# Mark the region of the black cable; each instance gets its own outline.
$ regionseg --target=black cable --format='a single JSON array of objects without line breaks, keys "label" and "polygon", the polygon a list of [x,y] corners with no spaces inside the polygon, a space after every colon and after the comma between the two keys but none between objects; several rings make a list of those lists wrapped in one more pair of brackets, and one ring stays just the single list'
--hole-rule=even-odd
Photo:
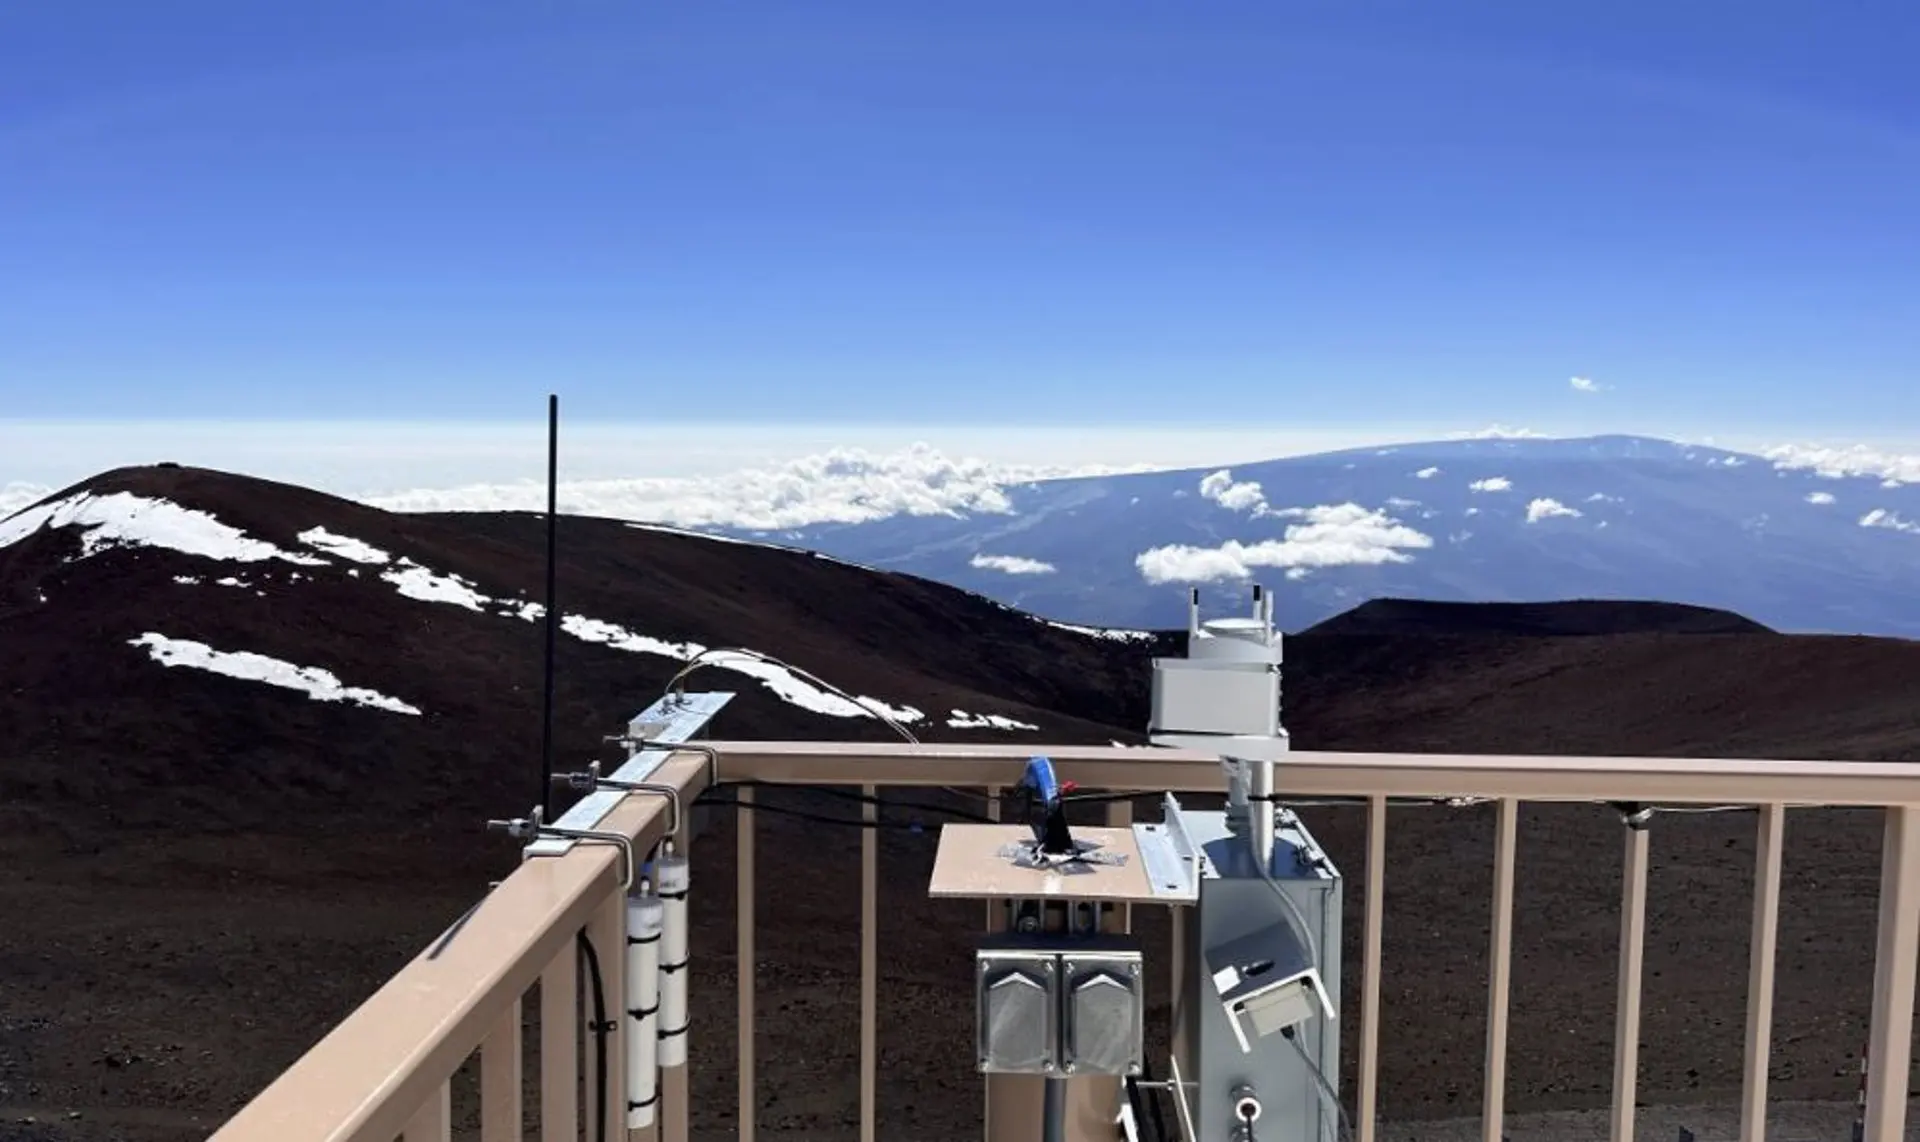
[{"label": "black cable", "polygon": [[[1163,1115],[1163,1106],[1158,1086],[1148,1086],[1147,1099],[1154,1128],[1154,1142],[1168,1142],[1172,1138]],[[1150,1059],[1142,1058],[1142,1078],[1150,1084],[1154,1083],[1154,1077]]]},{"label": "black cable", "polygon": [[732,799],[718,799],[710,802],[697,802],[717,807],[744,809],[757,813],[770,813],[826,825],[837,825],[858,828],[902,829],[914,832],[925,832],[922,822],[912,821],[866,820],[862,819],[834,817],[781,806],[776,806],[756,801],[749,806]]},{"label": "black cable", "polygon": [[1153,797],[1154,793],[1147,791],[1072,793],[1063,794],[1060,799],[1063,804],[1120,802]]},{"label": "black cable", "polygon": [[608,1059],[607,1036],[617,1026],[607,1020],[604,988],[597,952],[583,929],[576,937],[577,947],[585,959],[590,974],[594,1019],[588,1026],[595,1038],[596,1072],[596,1142],[607,1142]]},{"label": "black cable", "polygon": [[747,787],[797,790],[843,800],[886,807],[914,809],[943,814],[975,823],[998,824],[1002,822],[988,816],[932,802],[898,798],[885,798],[875,795],[869,795],[850,788],[821,785],[811,785],[743,779],[719,783],[709,788]]},{"label": "black cable", "polygon": [[[1135,1130],[1135,1135],[1143,1142],[1148,1142],[1146,1113],[1138,1078],[1128,1075],[1124,1081],[1124,1089]],[[1156,1131],[1150,1142],[1165,1142],[1164,1135]]]}]

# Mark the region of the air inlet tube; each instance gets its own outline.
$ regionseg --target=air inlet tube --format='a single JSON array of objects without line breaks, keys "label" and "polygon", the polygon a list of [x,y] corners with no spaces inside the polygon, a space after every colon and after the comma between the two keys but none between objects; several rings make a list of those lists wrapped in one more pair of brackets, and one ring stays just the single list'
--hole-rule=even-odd
[{"label": "air inlet tube", "polygon": [[674,853],[660,857],[655,867],[658,880],[658,895],[664,906],[664,924],[659,963],[660,985],[660,1021],[658,1035],[658,1061],[661,1068],[680,1067],[687,1062],[689,925],[687,896],[690,885],[690,868],[687,857]]},{"label": "air inlet tube", "polygon": [[632,1130],[652,1125],[659,1097],[658,1074],[658,1036],[660,1001],[660,956],[666,905],[642,882],[641,893],[627,898],[628,933],[626,954],[627,992],[631,1005],[626,1022],[626,1044],[628,1107],[627,1126]]}]

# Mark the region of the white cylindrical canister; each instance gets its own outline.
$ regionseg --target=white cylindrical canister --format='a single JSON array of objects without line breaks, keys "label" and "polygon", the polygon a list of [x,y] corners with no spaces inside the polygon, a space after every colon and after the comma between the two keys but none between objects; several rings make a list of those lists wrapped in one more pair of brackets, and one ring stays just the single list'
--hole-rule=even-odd
[{"label": "white cylindrical canister", "polygon": [[659,896],[664,906],[664,926],[659,966],[661,1001],[658,1062],[662,1068],[682,1066],[687,1062],[689,925],[687,895],[690,884],[690,867],[686,856],[675,853],[660,858],[655,865]]},{"label": "white cylindrical canister", "polygon": [[628,1101],[627,1126],[638,1130],[654,1123],[659,1094],[657,1055],[660,993],[660,956],[665,917],[665,903],[643,888],[642,893],[627,898],[628,928],[626,957],[627,997],[631,1006],[625,1021]]}]

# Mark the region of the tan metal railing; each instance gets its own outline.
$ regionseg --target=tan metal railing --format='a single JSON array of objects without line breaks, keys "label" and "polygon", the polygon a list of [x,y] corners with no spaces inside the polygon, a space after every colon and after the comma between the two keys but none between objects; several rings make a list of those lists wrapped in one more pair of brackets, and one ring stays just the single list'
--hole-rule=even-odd
[{"label": "tan metal railing", "polygon": [[[1502,1139],[1518,815],[1525,801],[1751,805],[1759,810],[1742,1104],[1741,1142],[1763,1139],[1785,810],[1789,805],[1886,808],[1865,1113],[1866,1142],[1901,1142],[1905,1126],[1920,920],[1920,765],[1902,763],[1321,753],[1291,754],[1275,781],[1286,798],[1359,798],[1369,812],[1357,1091],[1356,1142],[1376,1139],[1385,845],[1391,799],[1475,798],[1497,803],[1482,1117],[1485,1142]],[[606,1115],[608,1139],[623,1137],[627,1102],[619,1034],[610,1036],[606,1106],[578,1107],[575,935],[584,929],[599,952],[610,1016],[620,1019],[625,920],[617,851],[607,846],[578,845],[560,855],[531,858],[489,894],[457,930],[415,959],[215,1134],[215,1142],[428,1142],[451,1137],[451,1077],[479,1050],[481,1138],[489,1142],[522,1137],[521,1002],[538,981],[541,1015],[538,1109],[542,1142],[578,1139],[582,1124]],[[1013,783],[1036,746],[722,742],[716,744],[720,780],[862,787],[951,786],[996,790]],[[1611,1126],[1611,1142],[1633,1140],[1648,855],[1648,833],[1626,830]],[[1213,792],[1221,785],[1217,759],[1180,750],[1042,746],[1065,781],[1114,792]],[[737,834],[737,1138],[755,1137],[753,788],[743,785]],[[877,1138],[877,840],[868,829],[862,847],[860,1121],[863,1142]],[[686,1142],[690,1125],[686,1066],[663,1071],[657,1124],[627,1137]],[[664,836],[666,808],[659,798],[623,797],[598,825],[650,847]],[[706,786],[706,760],[681,752],[651,778],[678,787],[689,800]],[[1186,953],[1176,941],[1168,960],[1177,975]]]}]

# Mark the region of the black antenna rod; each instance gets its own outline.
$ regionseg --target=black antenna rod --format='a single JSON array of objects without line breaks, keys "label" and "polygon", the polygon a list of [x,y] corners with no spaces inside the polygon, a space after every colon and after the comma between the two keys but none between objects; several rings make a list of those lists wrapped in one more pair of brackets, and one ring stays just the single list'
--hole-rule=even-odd
[{"label": "black antenna rod", "polygon": [[548,412],[546,581],[545,586],[545,635],[542,727],[542,764],[540,798],[544,819],[551,820],[551,792],[553,784],[553,738],[556,642],[559,617],[556,596],[557,566],[557,467],[559,400],[557,394],[550,394]]}]

